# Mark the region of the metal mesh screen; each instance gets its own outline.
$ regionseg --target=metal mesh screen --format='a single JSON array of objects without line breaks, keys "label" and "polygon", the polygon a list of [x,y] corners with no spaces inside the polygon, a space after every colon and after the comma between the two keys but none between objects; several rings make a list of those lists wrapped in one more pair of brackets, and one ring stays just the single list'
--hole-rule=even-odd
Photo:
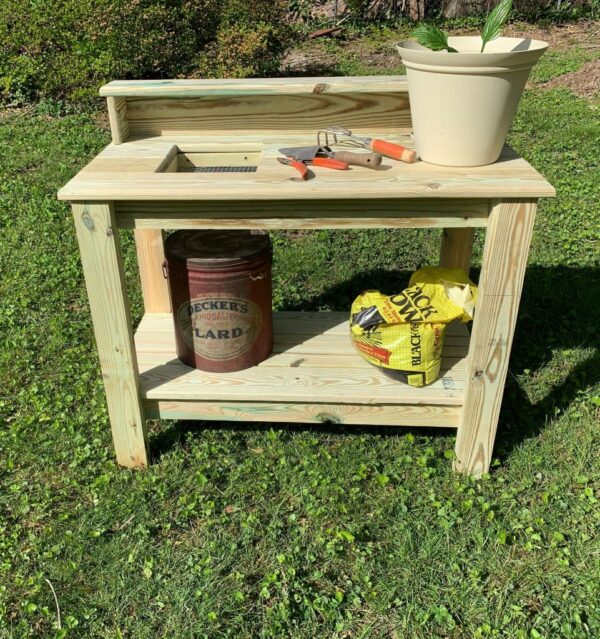
[{"label": "metal mesh screen", "polygon": [[179,172],[208,173],[251,173],[256,172],[258,166],[207,166],[203,167],[192,167],[179,169]]}]

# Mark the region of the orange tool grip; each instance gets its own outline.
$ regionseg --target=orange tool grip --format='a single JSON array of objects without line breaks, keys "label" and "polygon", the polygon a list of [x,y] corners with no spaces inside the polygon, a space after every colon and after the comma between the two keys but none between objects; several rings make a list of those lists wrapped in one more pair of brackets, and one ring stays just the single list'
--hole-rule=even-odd
[{"label": "orange tool grip", "polygon": [[290,160],[290,165],[294,168],[300,173],[302,181],[307,179],[308,169],[306,165],[302,162],[294,160]]},{"label": "orange tool grip", "polygon": [[348,163],[338,160],[330,158],[315,157],[311,160],[311,164],[315,166],[321,166],[321,167],[339,170],[345,170],[349,168]]},{"label": "orange tool grip", "polygon": [[409,163],[415,162],[417,158],[416,152],[401,145],[388,142],[378,139],[372,140],[370,147],[372,150],[390,158],[403,161]]}]

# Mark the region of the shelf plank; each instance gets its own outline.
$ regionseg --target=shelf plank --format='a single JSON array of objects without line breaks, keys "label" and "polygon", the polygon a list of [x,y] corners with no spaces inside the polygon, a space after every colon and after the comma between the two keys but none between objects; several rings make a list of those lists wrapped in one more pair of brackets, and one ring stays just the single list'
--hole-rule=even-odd
[{"label": "shelf plank", "polygon": [[176,402],[247,402],[322,404],[444,406],[461,406],[465,379],[465,359],[468,351],[469,335],[465,324],[450,325],[442,365],[443,375],[433,384],[425,388],[413,388],[385,376],[382,371],[364,361],[354,350],[349,339],[346,313],[294,313],[274,313],[274,348],[271,356],[256,367],[233,373],[207,373],[186,366],[176,358],[172,319],[170,314],[146,314],[137,330],[135,341],[140,371],[140,392],[145,400]]},{"label": "shelf plank", "polygon": [[379,405],[333,404],[263,402],[187,401],[143,400],[148,418],[235,421],[246,421],[332,424],[394,426],[412,426],[457,428],[461,406]]}]

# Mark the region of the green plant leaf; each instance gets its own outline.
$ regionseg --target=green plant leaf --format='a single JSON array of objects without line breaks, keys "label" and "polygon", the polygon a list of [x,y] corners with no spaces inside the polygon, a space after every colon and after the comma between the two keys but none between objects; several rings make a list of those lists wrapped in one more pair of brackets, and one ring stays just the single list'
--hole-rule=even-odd
[{"label": "green plant leaf", "polygon": [[444,31],[433,25],[421,24],[412,33],[412,35],[417,41],[421,45],[435,51],[446,50],[450,52],[458,52],[448,44],[448,36]]},{"label": "green plant leaf", "polygon": [[336,534],[337,537],[343,539],[349,543],[350,543],[354,542],[355,538],[350,532],[343,530],[339,530]]},{"label": "green plant leaf", "polygon": [[482,45],[481,52],[483,52],[486,44],[500,36],[502,29],[507,20],[512,9],[512,0],[501,0],[489,14],[484,25],[482,32]]}]

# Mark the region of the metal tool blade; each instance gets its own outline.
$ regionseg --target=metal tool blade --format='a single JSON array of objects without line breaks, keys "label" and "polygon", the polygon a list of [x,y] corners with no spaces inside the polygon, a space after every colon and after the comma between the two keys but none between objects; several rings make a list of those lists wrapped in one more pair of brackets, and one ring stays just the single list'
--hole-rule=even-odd
[{"label": "metal tool blade", "polygon": [[317,145],[315,146],[309,146],[295,147],[283,148],[279,149],[279,152],[288,157],[291,157],[297,160],[302,161],[306,161],[314,159],[318,154],[321,147]]}]

